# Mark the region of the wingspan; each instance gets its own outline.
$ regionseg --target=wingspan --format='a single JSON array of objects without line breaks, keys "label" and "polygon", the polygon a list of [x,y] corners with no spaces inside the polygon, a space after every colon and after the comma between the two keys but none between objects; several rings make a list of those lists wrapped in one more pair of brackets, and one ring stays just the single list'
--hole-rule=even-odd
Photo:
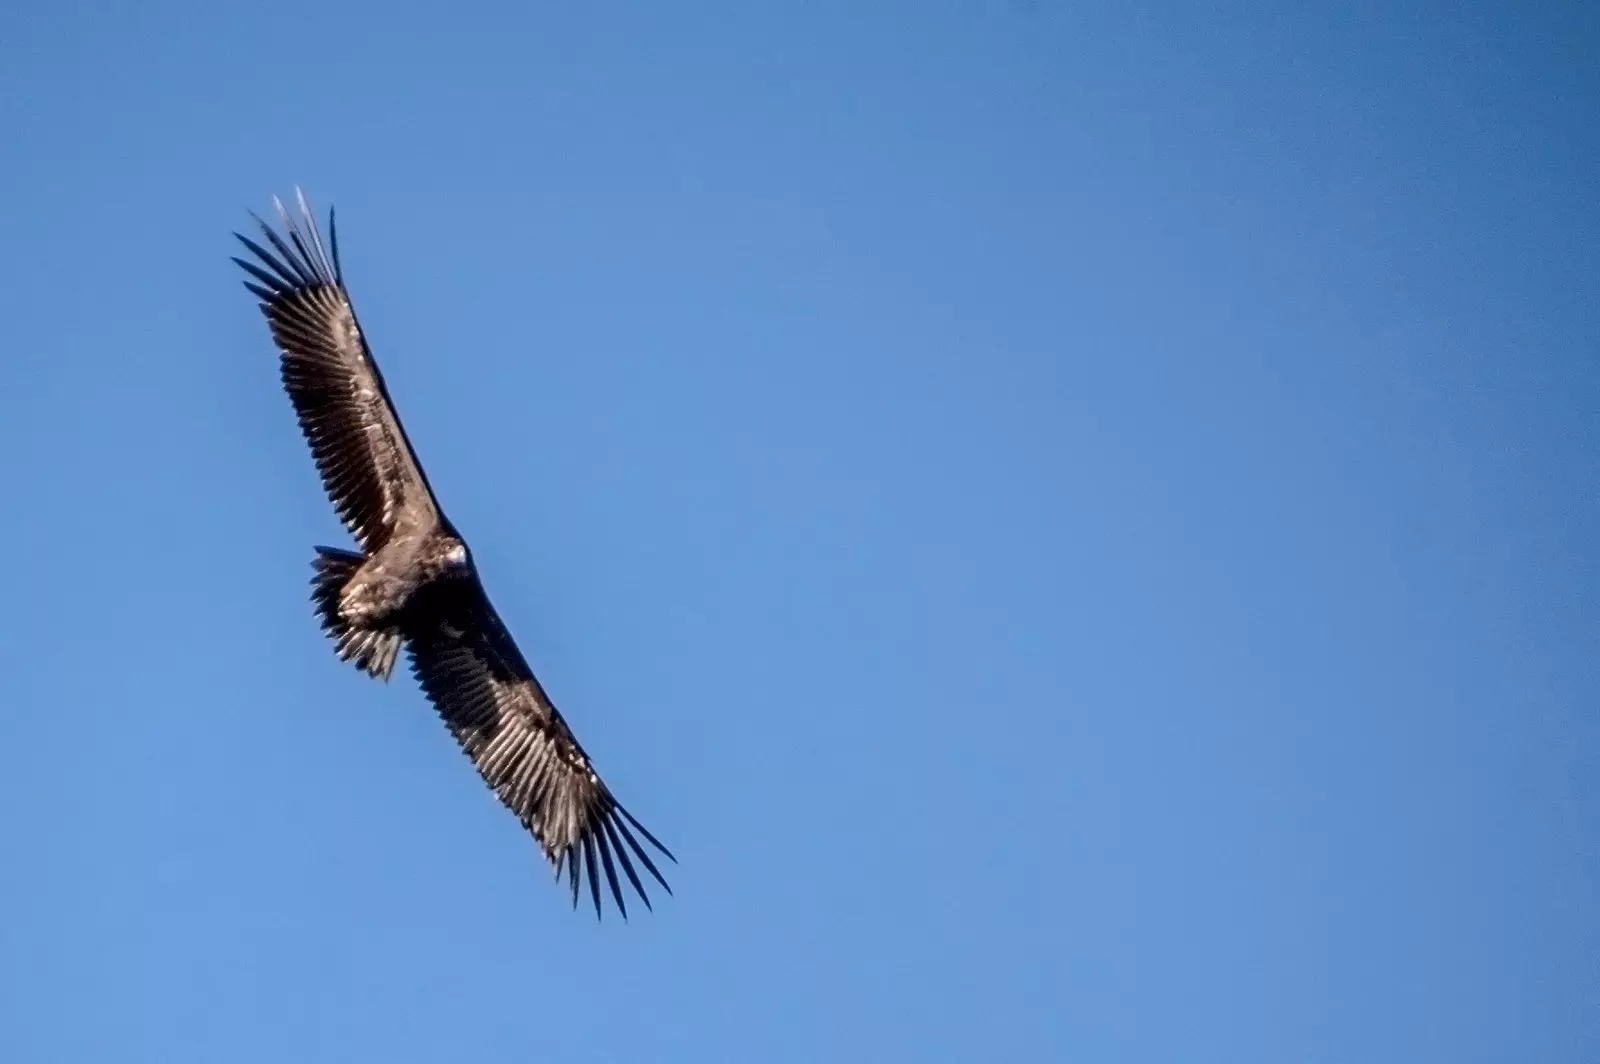
[{"label": "wingspan", "polygon": [[275,198],[284,236],[255,218],[272,250],[236,232],[260,263],[233,258],[254,279],[245,286],[261,300],[261,307],[282,357],[281,376],[331,502],[354,538],[369,552],[384,543],[400,521],[439,521],[439,507],[394,410],[381,375],[361,331],[342,280],[332,211],[328,214],[332,254],[324,245],[306,200],[300,194],[298,223]]},{"label": "wingspan", "polygon": [[651,905],[634,864],[635,857],[668,893],[672,891],[637,837],[641,837],[674,862],[674,856],[615,800],[527,665],[476,579],[457,582],[426,610],[418,610],[406,634],[414,672],[423,689],[484,780],[535,837],[560,877],[565,866],[575,906],[582,879],[586,877],[597,915],[602,911],[597,859],[619,910],[626,918],[626,906],[617,875],[618,865],[648,909]]}]

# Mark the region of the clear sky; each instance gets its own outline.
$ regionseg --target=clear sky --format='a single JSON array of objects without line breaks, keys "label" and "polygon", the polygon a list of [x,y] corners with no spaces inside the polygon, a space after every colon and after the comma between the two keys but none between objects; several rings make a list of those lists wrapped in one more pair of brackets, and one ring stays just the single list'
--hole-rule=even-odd
[{"label": "clear sky", "polygon": [[[0,18],[1,439],[8,574],[0,625],[0,1059],[8,1062],[1047,1061],[1254,1064],[1590,1064],[1600,1057],[1600,398],[1599,16],[1592,5],[1134,5],[1023,0],[419,5],[399,3],[11,4]],[[406,674],[384,687],[336,661],[307,604],[312,545],[347,543],[315,479],[229,234],[296,184],[339,211],[345,274],[409,432],[509,626],[619,797],[678,854],[673,897],[626,923],[571,909],[532,844],[482,785]]]}]

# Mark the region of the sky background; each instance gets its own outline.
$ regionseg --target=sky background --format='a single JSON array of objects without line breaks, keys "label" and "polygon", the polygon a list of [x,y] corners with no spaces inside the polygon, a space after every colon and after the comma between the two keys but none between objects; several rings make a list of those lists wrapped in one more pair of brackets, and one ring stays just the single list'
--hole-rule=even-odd
[{"label": "sky background", "polygon": [[[1599,15],[1593,5],[1143,5],[1017,0],[789,4],[156,3],[9,6],[0,18],[0,320],[0,451],[8,576],[0,622],[0,1058],[8,1062],[834,1061],[1592,1064],[1600,1053],[1600,275]],[[408,430],[507,623],[616,793],[678,856],[673,897],[626,923],[571,909],[532,844],[480,783],[406,673],[383,687],[336,660],[306,602],[313,544],[345,544],[299,436],[230,234],[296,184],[339,211],[346,278]]]}]

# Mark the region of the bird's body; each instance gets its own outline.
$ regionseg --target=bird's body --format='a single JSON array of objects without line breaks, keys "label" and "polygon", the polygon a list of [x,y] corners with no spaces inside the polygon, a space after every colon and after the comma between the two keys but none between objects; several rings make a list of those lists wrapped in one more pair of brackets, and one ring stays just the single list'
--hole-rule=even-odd
[{"label": "bird's body", "polygon": [[374,677],[388,679],[403,646],[422,689],[485,781],[538,841],[559,875],[566,870],[575,903],[581,878],[587,878],[597,914],[601,911],[599,879],[602,873],[621,912],[627,914],[617,875],[618,867],[648,907],[649,902],[633,863],[635,857],[665,889],[667,885],[634,832],[671,859],[671,854],[614,799],[529,667],[485,593],[469,548],[441,508],[403,430],[344,287],[330,212],[331,254],[303,197],[299,222],[279,205],[284,235],[259,222],[272,251],[240,235],[258,261],[234,260],[253,277],[245,284],[258,298],[282,357],[281,375],[329,497],[360,550],[317,547],[312,585],[315,609],[341,657]]},{"label": "bird's body", "polygon": [[458,538],[434,529],[394,539],[365,559],[341,590],[339,612],[348,622],[366,627],[378,627],[397,620],[421,589],[441,579],[465,575],[467,561],[464,545]]},{"label": "bird's body", "polygon": [[460,538],[439,529],[418,529],[392,538],[367,556],[327,547],[318,547],[314,599],[327,631],[336,641],[341,655],[377,678],[389,679],[408,612],[413,606],[425,607],[429,600],[420,593],[437,582],[477,577]]}]

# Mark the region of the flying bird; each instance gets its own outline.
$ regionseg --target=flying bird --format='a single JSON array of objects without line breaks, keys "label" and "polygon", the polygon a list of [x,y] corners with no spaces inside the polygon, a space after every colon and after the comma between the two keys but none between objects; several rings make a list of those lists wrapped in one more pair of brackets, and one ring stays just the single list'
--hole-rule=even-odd
[{"label": "flying bird", "polygon": [[575,907],[585,878],[598,917],[601,912],[600,871],[623,918],[627,916],[618,868],[647,907],[651,907],[634,860],[671,894],[640,838],[671,860],[676,858],[616,800],[534,674],[487,596],[468,545],[443,511],[401,424],[357,318],[343,278],[332,209],[325,245],[304,195],[297,190],[298,220],[274,197],[282,234],[252,213],[267,245],[234,233],[256,260],[232,259],[250,275],[244,286],[257,297],[281,357],[280,375],[332,506],[360,548],[354,551],[318,546],[313,564],[312,602],[339,656],[373,677],[388,681],[403,645],[418,684],[485,782],[537,841],[559,880],[565,869]]}]

